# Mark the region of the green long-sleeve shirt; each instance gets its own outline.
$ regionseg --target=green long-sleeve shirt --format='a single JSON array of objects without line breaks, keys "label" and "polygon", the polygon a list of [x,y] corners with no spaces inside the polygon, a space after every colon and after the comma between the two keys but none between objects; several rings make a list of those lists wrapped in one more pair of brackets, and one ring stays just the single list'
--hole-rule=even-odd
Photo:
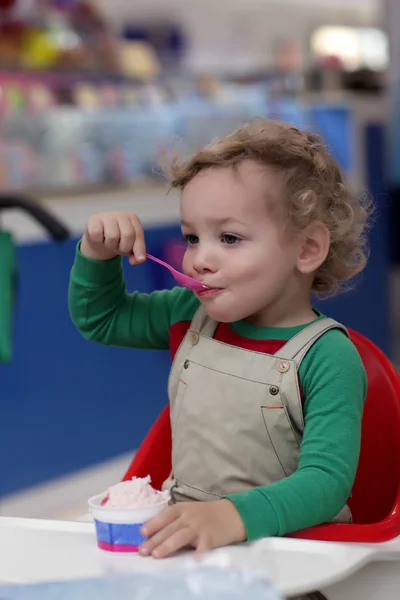
[{"label": "green long-sleeve shirt", "polygon": [[[359,457],[362,415],[367,385],[365,371],[356,348],[340,330],[330,330],[319,339],[309,351],[300,366],[299,376],[304,398],[303,410],[305,425],[297,471],[292,475],[271,485],[228,496],[239,512],[245,524],[249,542],[261,537],[280,535],[331,520],[343,506],[349,497],[355,476]],[[123,276],[121,259],[117,258],[109,261],[96,261],[83,257],[78,250],[70,281],[69,300],[70,311],[73,321],[84,336],[101,344],[144,349],[170,349],[174,354],[199,304],[193,293],[181,287],[149,294],[127,293]],[[224,325],[225,335],[229,342],[246,348],[273,353],[305,326],[280,328],[261,327],[243,321]]]}]

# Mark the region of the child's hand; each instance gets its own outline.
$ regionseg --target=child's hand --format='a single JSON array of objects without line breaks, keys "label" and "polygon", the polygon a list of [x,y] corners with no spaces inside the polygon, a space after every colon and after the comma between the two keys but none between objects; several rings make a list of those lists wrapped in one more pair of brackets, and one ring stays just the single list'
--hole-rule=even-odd
[{"label": "child's hand", "polygon": [[89,218],[81,244],[81,252],[84,256],[98,260],[109,260],[119,255],[125,255],[129,257],[130,264],[133,265],[144,262],[146,258],[146,249],[142,224],[136,214],[132,212],[105,212],[94,215]]},{"label": "child's hand", "polygon": [[226,499],[210,502],[190,502],[178,503],[168,507],[142,527],[142,534],[148,538],[141,546],[139,550],[140,554],[144,556],[151,555],[155,558],[163,558],[168,556],[182,548],[189,546],[201,553],[215,548],[245,541],[247,536],[244,524],[234,505]]}]

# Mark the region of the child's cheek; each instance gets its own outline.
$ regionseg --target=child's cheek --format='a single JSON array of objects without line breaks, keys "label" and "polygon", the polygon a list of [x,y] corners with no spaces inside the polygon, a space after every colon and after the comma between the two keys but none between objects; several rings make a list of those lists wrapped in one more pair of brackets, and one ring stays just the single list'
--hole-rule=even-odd
[{"label": "child's cheek", "polygon": [[191,249],[187,248],[185,252],[183,257],[182,266],[182,271],[187,275],[192,276],[193,272],[192,260],[191,255]]}]

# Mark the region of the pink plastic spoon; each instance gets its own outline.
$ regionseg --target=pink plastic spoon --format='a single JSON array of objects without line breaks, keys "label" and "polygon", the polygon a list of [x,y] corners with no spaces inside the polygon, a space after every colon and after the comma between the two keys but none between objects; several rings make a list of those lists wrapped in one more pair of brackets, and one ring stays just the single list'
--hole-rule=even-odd
[{"label": "pink plastic spoon", "polygon": [[178,271],[171,266],[167,263],[147,253],[146,256],[150,259],[160,264],[168,269],[179,284],[195,292],[198,292],[209,288],[198,281]]}]

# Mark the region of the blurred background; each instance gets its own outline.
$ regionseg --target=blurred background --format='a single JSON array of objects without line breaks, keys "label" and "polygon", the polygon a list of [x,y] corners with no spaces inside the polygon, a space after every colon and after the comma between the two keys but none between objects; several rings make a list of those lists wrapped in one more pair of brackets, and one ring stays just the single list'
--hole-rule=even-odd
[{"label": "blurred background", "polygon": [[[0,0],[0,515],[73,519],[85,512],[87,497],[118,481],[154,419],[166,402],[166,382],[170,364],[168,354],[103,348],[82,340],[69,319],[67,303],[68,280],[77,242],[90,213],[106,210],[134,210],[145,224],[149,252],[178,265],[181,253],[177,197],[167,191],[159,161],[168,151],[194,149],[256,115],[282,119],[321,134],[347,173],[357,194],[373,193],[377,209],[371,237],[371,260],[353,293],[317,304],[323,311],[366,335],[400,366],[400,243],[398,239],[400,184],[400,112],[398,98],[400,77],[400,2],[394,0],[138,0]],[[160,267],[148,263],[135,269],[126,268],[127,288],[147,291],[173,285]]]}]

